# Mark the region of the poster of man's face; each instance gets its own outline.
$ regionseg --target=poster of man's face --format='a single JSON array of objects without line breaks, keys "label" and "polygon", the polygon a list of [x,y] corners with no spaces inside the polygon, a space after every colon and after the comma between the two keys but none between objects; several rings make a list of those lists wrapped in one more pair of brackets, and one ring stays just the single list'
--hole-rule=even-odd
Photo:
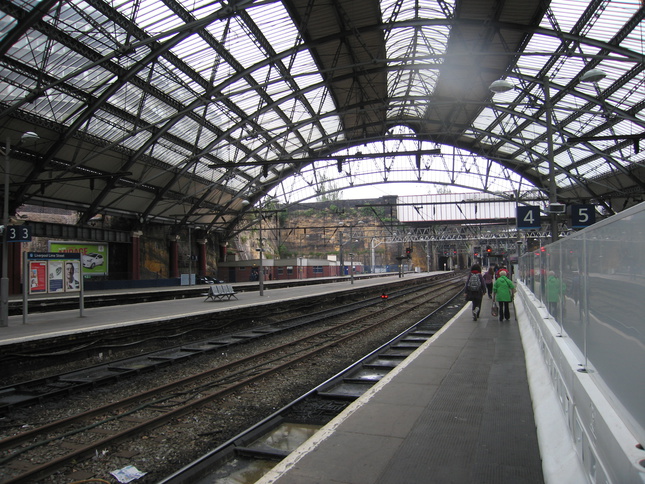
[{"label": "poster of man's face", "polygon": [[79,273],[80,266],[79,262],[75,261],[65,261],[65,276],[64,283],[65,291],[76,291],[80,290]]}]

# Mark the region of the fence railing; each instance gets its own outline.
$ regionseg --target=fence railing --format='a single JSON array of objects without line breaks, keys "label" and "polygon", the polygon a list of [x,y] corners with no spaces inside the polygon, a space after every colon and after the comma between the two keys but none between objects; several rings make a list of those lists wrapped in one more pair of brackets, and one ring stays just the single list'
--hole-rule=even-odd
[{"label": "fence railing", "polygon": [[549,245],[536,252],[523,254],[518,261],[517,276],[544,305],[559,327],[562,334],[573,342],[581,354],[580,371],[588,373],[641,442],[645,442],[645,330],[645,203],[641,204]]}]

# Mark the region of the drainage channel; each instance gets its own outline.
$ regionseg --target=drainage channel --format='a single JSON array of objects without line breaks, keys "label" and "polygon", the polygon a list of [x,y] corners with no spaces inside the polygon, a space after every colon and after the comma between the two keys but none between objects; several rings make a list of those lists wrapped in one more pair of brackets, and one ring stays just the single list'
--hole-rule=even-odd
[{"label": "drainage channel", "polygon": [[179,471],[163,480],[158,484],[223,484],[228,483],[253,484],[341,412],[352,402],[361,396],[437,332],[447,322],[435,323],[427,322],[431,316],[452,303],[453,299],[406,331],[341,372],[256,425],[245,431]]}]

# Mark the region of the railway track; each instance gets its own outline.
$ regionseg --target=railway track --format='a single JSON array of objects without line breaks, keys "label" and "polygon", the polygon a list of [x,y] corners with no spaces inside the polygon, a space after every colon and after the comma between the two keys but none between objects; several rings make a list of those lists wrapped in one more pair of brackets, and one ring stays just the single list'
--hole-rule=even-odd
[{"label": "railway track", "polygon": [[[235,344],[260,337],[266,339],[279,331],[282,342],[248,356],[188,377],[171,382],[105,405],[7,437],[0,441],[0,466],[3,470],[2,483],[34,482],[55,472],[65,472],[65,468],[161,426],[170,425],[234,392],[239,392],[248,386],[267,379],[271,375],[284,370],[355,339],[405,313],[416,309],[420,301],[426,302],[440,293],[453,291],[462,284],[460,280],[454,283],[443,283],[395,297],[384,305],[382,301],[378,311],[369,311],[361,316],[338,322],[341,316],[319,315],[308,322],[308,333],[301,336],[302,324],[288,324],[288,333],[284,328],[274,331],[259,331],[257,335],[239,339]],[[42,449],[47,449],[47,459],[43,458]],[[51,453],[54,445],[57,452]]]},{"label": "railway track", "polygon": [[[436,333],[450,318],[433,320],[433,316],[461,296],[460,290],[451,300],[414,324],[400,334],[313,389],[194,461],[158,482],[158,484],[191,484],[195,482],[254,482],[267,472],[346,408],[349,403],[367,391],[408,356]],[[447,314],[453,313],[447,308]]]},{"label": "railway track", "polygon": [[[372,298],[341,306],[323,310],[303,316],[279,320],[270,324],[259,325],[236,332],[203,339],[131,357],[45,377],[16,383],[0,388],[0,416],[4,415],[13,408],[31,405],[55,398],[71,395],[88,388],[93,388],[127,378],[132,378],[144,372],[156,371],[178,362],[201,356],[205,353],[226,351],[230,347],[272,335],[280,334],[306,325],[340,317],[349,313],[371,307],[380,306],[383,301],[379,298]],[[415,292],[422,291],[444,285],[452,279],[445,280],[437,279],[423,285],[398,290],[389,294],[390,303],[395,305],[397,300]],[[87,350],[83,347],[71,349],[66,353],[74,351],[83,352]],[[137,340],[145,339],[145,335],[138,334]],[[27,355],[28,359],[34,355]]]},{"label": "railway track", "polygon": [[[315,307],[343,307],[359,299],[380,296],[379,287],[316,295],[307,300],[298,298],[277,304],[228,308],[224,311],[208,311],[214,304],[206,303],[195,313],[193,304],[188,306],[191,310],[184,316],[172,314],[165,318],[161,314],[153,325],[138,324],[118,325],[98,331],[85,331],[75,334],[48,337],[46,346],[42,341],[22,341],[0,347],[0,363],[3,367],[4,385],[16,385],[21,379],[20,374],[31,374],[34,379],[51,372],[52,367],[80,367],[84,361],[104,362],[135,355],[140,355],[178,344],[192,342],[199,339],[257,326],[259,321],[265,324],[283,320],[295,314],[310,314],[312,302]],[[415,282],[440,281],[454,276],[453,272],[432,275]],[[389,286],[410,286],[402,281],[389,283]],[[0,393],[0,406],[4,395]]]}]

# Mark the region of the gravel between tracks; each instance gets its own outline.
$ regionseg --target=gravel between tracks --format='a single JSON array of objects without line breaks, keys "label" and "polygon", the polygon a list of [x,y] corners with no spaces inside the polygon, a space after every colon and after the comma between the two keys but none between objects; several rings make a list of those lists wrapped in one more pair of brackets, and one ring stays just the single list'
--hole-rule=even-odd
[{"label": "gravel between tracks", "polygon": [[[136,482],[140,484],[154,483],[223,443],[321,383],[395,336],[425,315],[424,309],[420,306],[416,311],[392,322],[385,328],[372,331],[359,343],[338,345],[325,352],[319,357],[300,363],[296,368],[275,374],[270,382],[258,382],[246,388],[244,392],[233,394],[169,426],[164,425],[116,448],[104,449],[90,459],[80,462],[60,475],[50,476],[39,483],[65,484],[94,477],[110,482],[119,482],[109,473],[131,464],[147,474]],[[208,354],[192,359],[188,362],[169,366],[159,371],[124,380],[108,386],[84,392],[66,399],[17,410],[0,422],[3,436],[10,435],[27,426],[34,426],[76,414],[90,408],[110,402],[219,365],[257,351],[259,345],[270,347],[279,344],[281,336],[277,335],[249,344],[241,345],[221,354]],[[459,300],[433,317],[440,321],[447,321],[461,308]],[[48,457],[45,449],[41,455],[43,462]],[[0,469],[0,482],[3,473]]]}]

